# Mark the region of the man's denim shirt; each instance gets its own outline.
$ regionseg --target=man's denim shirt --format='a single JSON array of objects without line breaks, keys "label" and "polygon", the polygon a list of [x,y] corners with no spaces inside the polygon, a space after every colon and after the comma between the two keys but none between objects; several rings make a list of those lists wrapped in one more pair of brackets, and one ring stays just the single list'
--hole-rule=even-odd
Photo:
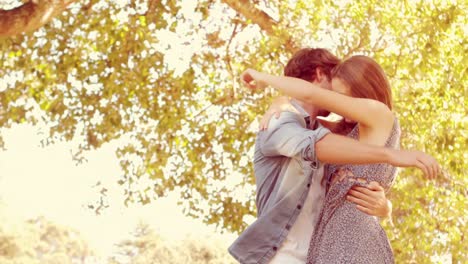
[{"label": "man's denim shirt", "polygon": [[228,249],[230,254],[238,261],[243,264],[259,264],[268,263],[279,249],[299,214],[307,196],[311,181],[319,165],[315,152],[315,143],[327,134],[329,130],[321,126],[313,130],[306,128],[305,118],[309,116],[300,106],[293,102],[293,104],[303,116],[290,112],[283,112],[279,119],[271,118],[268,129],[257,134],[254,158],[254,168],[257,190],[256,204],[257,208],[257,218],[234,242]]}]

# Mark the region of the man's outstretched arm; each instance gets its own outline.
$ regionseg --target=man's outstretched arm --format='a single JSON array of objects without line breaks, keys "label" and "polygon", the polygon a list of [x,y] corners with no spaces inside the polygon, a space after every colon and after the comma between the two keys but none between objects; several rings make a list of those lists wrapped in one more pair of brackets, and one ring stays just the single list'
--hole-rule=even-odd
[{"label": "man's outstretched arm", "polygon": [[419,151],[401,150],[375,146],[359,142],[359,141],[339,135],[329,133],[319,140],[315,145],[315,150],[318,160],[325,163],[344,164],[362,164],[387,163],[397,167],[417,167],[423,171],[429,178],[435,178],[439,171],[439,166],[436,160],[431,156]]},{"label": "man's outstretched arm", "polygon": [[[356,164],[387,163],[399,167],[418,167],[427,175],[431,178],[435,177],[439,171],[439,166],[435,159],[425,153],[418,151],[398,150],[365,144],[353,139],[330,133],[319,140],[315,145],[316,154],[318,159],[322,162],[340,164]],[[384,189],[377,182],[371,182],[366,188],[355,186],[348,192],[347,200],[356,204],[357,208],[367,214],[380,217],[391,217],[392,205],[385,195]]]}]

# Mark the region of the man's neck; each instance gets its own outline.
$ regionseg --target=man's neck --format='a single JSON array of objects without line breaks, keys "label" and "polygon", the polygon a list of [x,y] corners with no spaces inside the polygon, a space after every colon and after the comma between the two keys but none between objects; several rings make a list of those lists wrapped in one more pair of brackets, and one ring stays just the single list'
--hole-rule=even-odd
[{"label": "man's neck", "polygon": [[314,120],[316,119],[318,113],[318,109],[314,106],[298,100],[294,99],[291,99],[300,106],[309,114],[311,119]]}]

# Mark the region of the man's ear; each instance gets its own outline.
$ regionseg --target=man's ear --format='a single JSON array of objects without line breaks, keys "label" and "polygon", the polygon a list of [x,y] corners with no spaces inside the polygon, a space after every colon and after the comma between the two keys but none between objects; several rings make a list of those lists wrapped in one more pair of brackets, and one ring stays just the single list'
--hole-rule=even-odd
[{"label": "man's ear", "polygon": [[316,70],[316,81],[319,83],[323,81],[324,79],[325,78],[326,78],[325,74],[322,72],[321,68],[317,67]]}]

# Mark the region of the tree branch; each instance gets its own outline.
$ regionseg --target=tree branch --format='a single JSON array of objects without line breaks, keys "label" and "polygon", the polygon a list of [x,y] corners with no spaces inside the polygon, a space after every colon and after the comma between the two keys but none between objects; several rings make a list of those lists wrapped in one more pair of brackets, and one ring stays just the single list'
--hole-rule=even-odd
[{"label": "tree branch", "polygon": [[76,1],[77,0],[32,0],[20,6],[10,10],[0,10],[0,37],[8,37],[35,30],[44,25],[57,15],[61,13],[68,5]]},{"label": "tree branch", "polygon": [[284,41],[287,51],[294,53],[298,48],[296,44],[293,40],[288,34],[286,38],[278,36],[274,29],[276,27],[280,27],[280,24],[263,11],[258,9],[254,4],[248,0],[221,0],[226,4],[233,9],[239,14],[243,15],[243,16],[259,26],[263,30],[271,37],[278,37]]},{"label": "tree branch", "polygon": [[255,5],[248,0],[223,0],[224,4],[225,3],[237,12],[253,22],[259,26],[262,30],[266,31],[269,35],[274,35],[274,29],[273,31],[274,26],[278,26],[278,22],[274,20],[267,14],[263,11],[256,8]]}]

